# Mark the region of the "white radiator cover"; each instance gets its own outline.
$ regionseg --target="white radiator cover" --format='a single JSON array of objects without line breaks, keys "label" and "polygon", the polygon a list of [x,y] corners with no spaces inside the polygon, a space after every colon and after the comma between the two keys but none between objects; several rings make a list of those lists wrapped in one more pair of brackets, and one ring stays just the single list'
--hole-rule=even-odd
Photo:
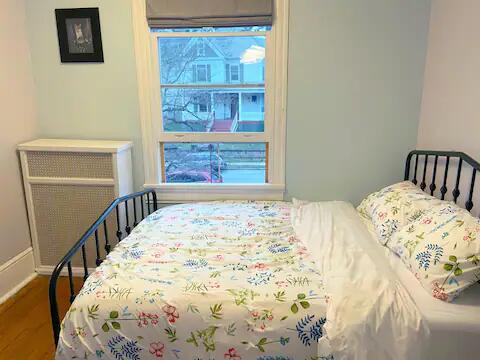
[{"label": "white radiator cover", "polygon": [[[36,271],[40,273],[49,274],[66,253],[111,202],[117,197],[133,192],[131,153],[132,143],[128,141],[99,141],[56,139],[38,139],[18,146],[22,169]],[[86,246],[88,268],[95,267],[96,252],[94,239],[89,239]],[[115,233],[116,229],[115,218],[111,217],[108,221],[108,232],[110,244],[116,244]],[[72,262],[74,268],[83,267],[81,258],[78,254]],[[102,258],[103,257],[104,237],[101,231],[99,238]]]}]

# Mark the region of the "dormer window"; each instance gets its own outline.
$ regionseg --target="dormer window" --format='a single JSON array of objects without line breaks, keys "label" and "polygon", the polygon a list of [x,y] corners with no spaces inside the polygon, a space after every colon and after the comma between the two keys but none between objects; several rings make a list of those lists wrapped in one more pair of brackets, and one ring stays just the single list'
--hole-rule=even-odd
[{"label": "dormer window", "polygon": [[206,50],[205,41],[204,43],[203,39],[199,39],[196,44],[197,52],[197,56],[200,57],[204,57],[205,55]]}]

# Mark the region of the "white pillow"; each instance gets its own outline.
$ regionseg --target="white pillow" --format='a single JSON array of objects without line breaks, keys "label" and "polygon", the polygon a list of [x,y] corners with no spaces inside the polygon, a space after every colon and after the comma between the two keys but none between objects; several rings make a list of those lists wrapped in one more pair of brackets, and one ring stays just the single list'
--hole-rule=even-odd
[{"label": "white pillow", "polygon": [[403,261],[421,283],[424,288],[436,298],[445,301],[451,301],[462,291],[474,284],[480,279],[480,219],[474,217],[466,210],[460,208],[453,203],[442,201],[411,223],[406,225],[399,231],[394,234],[388,244],[389,248],[401,257]]},{"label": "white pillow", "polygon": [[398,231],[405,225],[419,217],[434,204],[438,204],[440,200],[428,195],[410,181],[404,181],[384,188],[377,192],[371,194],[356,208],[361,215],[371,220],[377,233],[379,242],[383,245],[387,243],[392,235]]}]

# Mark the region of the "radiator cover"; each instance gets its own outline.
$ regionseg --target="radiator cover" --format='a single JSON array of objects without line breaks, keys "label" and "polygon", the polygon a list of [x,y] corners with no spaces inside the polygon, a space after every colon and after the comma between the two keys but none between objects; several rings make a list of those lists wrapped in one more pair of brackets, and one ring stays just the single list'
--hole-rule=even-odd
[{"label": "radiator cover", "polygon": [[[40,139],[19,145],[20,156],[30,228],[37,272],[49,274],[53,268],[103,211],[115,198],[132,192],[131,142],[121,141],[97,141],[75,140]],[[95,267],[96,249],[94,239],[89,239],[86,246],[88,268]],[[111,245],[115,244],[116,219],[113,215],[107,222],[108,237]],[[76,273],[83,265],[80,254],[71,261]],[[102,230],[99,234],[100,251],[103,258],[105,239]]]}]

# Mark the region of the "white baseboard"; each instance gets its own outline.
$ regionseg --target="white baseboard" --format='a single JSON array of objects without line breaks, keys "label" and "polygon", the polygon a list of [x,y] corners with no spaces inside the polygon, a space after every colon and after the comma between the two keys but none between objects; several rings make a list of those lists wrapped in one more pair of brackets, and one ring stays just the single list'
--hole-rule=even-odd
[{"label": "white baseboard", "polygon": [[4,302],[16,293],[36,276],[34,262],[33,249],[30,247],[0,266],[0,304]]}]

